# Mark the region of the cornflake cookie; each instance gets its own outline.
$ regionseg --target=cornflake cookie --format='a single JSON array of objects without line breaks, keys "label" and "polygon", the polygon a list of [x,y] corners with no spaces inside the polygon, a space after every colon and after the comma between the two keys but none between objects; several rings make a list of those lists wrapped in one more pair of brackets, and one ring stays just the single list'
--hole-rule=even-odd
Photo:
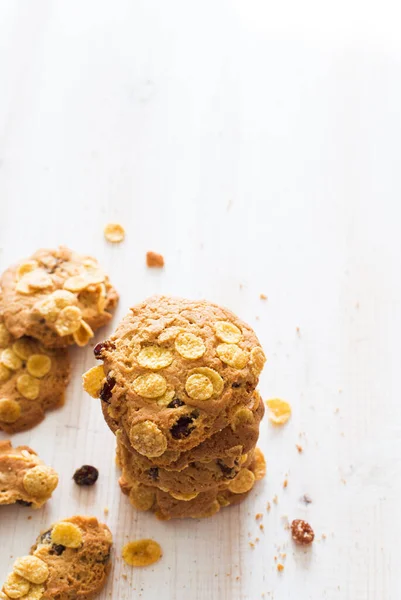
[{"label": "cornflake cookie", "polygon": [[3,295],[5,327],[16,337],[30,336],[40,340],[46,347],[64,347],[75,343],[80,346],[85,346],[93,336],[95,330],[109,322],[111,318],[111,313],[118,300],[117,292],[110,284],[108,276],[101,270],[96,259],[89,256],[82,256],[65,247],[60,247],[56,250],[40,249],[29,258],[6,270],[0,279]]},{"label": "cornflake cookie", "polygon": [[112,536],[106,525],[99,523],[95,517],[76,516],[53,525],[50,529],[39,536],[29,555],[17,559],[14,563],[13,569],[2,588],[3,598],[20,598],[28,600],[84,600],[92,598],[98,594],[103,587],[110,569],[110,554],[112,543]]},{"label": "cornflake cookie", "polygon": [[122,492],[128,495],[131,503],[136,509],[145,511],[152,510],[159,519],[166,520],[177,518],[202,518],[213,516],[222,508],[239,503],[245,499],[257,481],[263,477],[260,470],[254,470],[257,463],[254,458],[249,466],[241,468],[237,476],[222,488],[217,487],[206,491],[200,492],[196,495],[187,495],[175,496],[166,491],[137,483],[128,479],[124,470],[119,481]]},{"label": "cornflake cookie", "polygon": [[70,378],[70,363],[67,349],[53,349],[45,348],[39,341],[25,336],[18,339],[14,338],[8,331],[0,314],[0,429],[8,433],[13,433],[29,429],[43,420],[46,411],[63,404],[65,390]]},{"label": "cornflake cookie", "polygon": [[134,450],[153,460],[171,451],[183,452],[195,447],[236,419],[236,412],[248,404],[257,385],[265,360],[263,351],[253,330],[229,311],[208,302],[156,296],[131,309],[130,313],[124,318],[111,338],[97,345],[94,350],[96,358],[103,360],[103,366],[93,368],[84,377],[84,387],[91,395],[100,397],[106,422],[114,432],[121,429]]},{"label": "cornflake cookie", "polygon": [[58,476],[56,472],[53,468],[46,466],[33,450],[27,446],[20,446],[14,449],[10,441],[0,441],[0,505],[12,504],[16,503],[25,506],[31,506],[36,509],[41,507],[50,498],[58,483]]}]

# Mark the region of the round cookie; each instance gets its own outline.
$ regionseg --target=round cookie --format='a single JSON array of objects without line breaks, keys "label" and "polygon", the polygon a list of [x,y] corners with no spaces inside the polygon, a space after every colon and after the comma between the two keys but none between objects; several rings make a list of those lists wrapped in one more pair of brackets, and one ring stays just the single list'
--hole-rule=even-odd
[{"label": "round cookie", "polygon": [[64,400],[64,393],[70,377],[70,363],[67,349],[52,349],[43,347],[41,343],[33,338],[25,337],[15,339],[8,331],[0,314],[0,429],[8,433],[13,433],[29,429],[43,420],[46,411],[62,404]]},{"label": "round cookie", "polygon": [[16,560],[12,571],[3,587],[3,599],[25,597],[31,600],[88,600],[97,595],[103,587],[110,570],[110,555],[112,544],[112,536],[108,527],[93,517],[76,516],[53,524],[51,528],[39,536],[29,555]]},{"label": "round cookie", "polygon": [[58,483],[58,476],[54,469],[45,465],[33,450],[27,446],[21,446],[13,448],[11,442],[7,441],[0,441],[0,505],[12,504],[16,503],[26,506],[31,506],[36,509],[41,507],[51,496]]},{"label": "round cookie", "polygon": [[[164,491],[128,481],[123,472],[119,482],[123,493],[129,495],[131,503],[133,494],[135,498],[134,507],[140,510],[152,510],[159,519],[166,520],[177,518],[202,518],[212,516],[222,508],[239,503],[246,498],[256,482],[265,476],[265,461],[261,451],[256,449],[251,463],[247,468],[243,467],[234,479],[229,482],[223,489],[216,488],[200,493],[195,497],[184,499],[175,498],[169,493]],[[142,497],[142,508],[139,502]]]},{"label": "round cookie", "polygon": [[[149,458],[155,458],[170,450],[182,452],[194,447],[227,425],[238,407],[247,403],[257,385],[265,360],[263,351],[253,330],[228,310],[205,301],[194,301],[157,295],[130,309],[130,313],[124,318],[111,338],[95,347],[95,356],[103,361],[103,370],[95,367],[86,377],[86,391],[101,398],[106,419],[112,430],[123,429],[134,449]],[[106,378],[94,393],[92,381],[103,374]]]},{"label": "round cookie", "polygon": [[89,256],[82,256],[64,246],[54,250],[40,249],[29,258],[7,269],[3,274],[0,281],[3,296],[4,318],[7,329],[17,338],[24,336],[30,336],[40,340],[46,347],[64,347],[75,343],[81,346],[86,345],[96,329],[108,323],[111,318],[111,313],[118,300],[117,292],[111,285],[108,278],[100,268],[96,259]]},{"label": "round cookie", "polygon": [[[224,489],[228,482],[236,477],[242,467],[247,467],[252,461],[253,455],[252,451],[247,454],[240,454],[226,461],[219,459],[210,461],[206,460],[193,462],[188,466],[181,470],[172,471],[156,467],[151,467],[143,462],[150,460],[143,457],[134,456],[124,445],[120,443],[117,436],[117,459],[123,471],[125,479],[131,484],[138,483],[158,488],[169,493],[178,499],[184,497],[195,496],[199,493],[213,489]],[[135,490],[130,501],[135,505]]]}]

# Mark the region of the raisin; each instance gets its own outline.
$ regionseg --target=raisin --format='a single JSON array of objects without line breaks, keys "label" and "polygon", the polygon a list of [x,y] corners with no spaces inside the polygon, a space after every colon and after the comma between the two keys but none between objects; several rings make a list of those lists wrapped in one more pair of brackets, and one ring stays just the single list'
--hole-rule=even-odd
[{"label": "raisin", "polygon": [[51,555],[55,555],[60,556],[64,552],[66,548],[64,545],[58,544],[52,544],[52,547],[50,551],[49,549],[49,554]]},{"label": "raisin", "polygon": [[192,424],[194,420],[194,416],[181,416],[177,421],[171,428],[171,434],[174,439],[181,439],[189,436],[194,428]]},{"label": "raisin", "polygon": [[94,485],[98,478],[99,473],[97,469],[89,465],[84,465],[75,471],[73,478],[76,484],[80,486],[90,486]]},{"label": "raisin", "polygon": [[174,398],[167,406],[167,408],[177,408],[182,406],[186,404],[181,400],[178,398]]},{"label": "raisin", "polygon": [[101,390],[99,396],[101,400],[107,403],[109,403],[109,401],[112,395],[112,390],[115,384],[115,379],[112,377],[107,377],[106,381]]},{"label": "raisin", "polygon": [[220,458],[216,462],[227,479],[232,479],[236,477],[237,473],[237,471],[233,468],[228,467]]},{"label": "raisin", "polygon": [[115,348],[115,344],[109,340],[105,340],[104,342],[100,342],[95,346],[93,351],[94,353],[95,358],[99,360],[102,359],[102,354],[103,350],[114,350]]},{"label": "raisin", "polygon": [[158,480],[159,473],[159,469],[157,467],[153,467],[149,469],[148,469],[147,473],[152,480],[154,481]]},{"label": "raisin", "polygon": [[18,499],[16,502],[16,504],[18,504],[22,506],[28,507],[32,506],[32,502],[21,500],[23,499]]}]

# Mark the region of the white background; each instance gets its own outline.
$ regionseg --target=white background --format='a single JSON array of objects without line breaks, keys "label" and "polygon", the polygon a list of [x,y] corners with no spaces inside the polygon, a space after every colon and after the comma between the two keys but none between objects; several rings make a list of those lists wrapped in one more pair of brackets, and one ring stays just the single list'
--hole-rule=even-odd
[{"label": "white background", "polygon": [[[255,328],[269,358],[260,386],[264,399],[278,396],[291,402],[294,416],[284,428],[275,429],[264,419],[259,443],[267,455],[268,475],[245,504],[224,510],[210,520],[158,522],[151,514],[136,513],[120,493],[114,461],[114,439],[104,423],[98,403],[82,392],[81,373],[95,364],[90,347],[72,352],[74,371],[66,405],[33,430],[13,437],[13,443],[28,443],[59,471],[61,480],[52,500],[40,512],[13,506],[0,509],[0,576],[3,581],[15,557],[27,553],[39,530],[58,519],[80,513],[106,518],[115,538],[114,570],[100,599],[246,600],[261,598],[281,600],[400,600],[401,588],[399,557],[401,484],[400,312],[401,290],[401,71],[400,12],[396,1],[201,0],[38,1],[1,0],[0,11],[0,268],[43,247],[63,243],[100,259],[122,296],[111,330],[131,305],[154,293],[204,297],[230,307]],[[162,543],[164,558],[151,568],[132,570],[120,560],[122,544],[137,537],[152,537]],[[306,518],[316,531],[316,542],[308,552],[293,547],[285,527],[286,519]],[[75,469],[85,462],[100,468],[100,478],[94,489],[80,489],[70,480]],[[111,247],[103,239],[103,226],[117,220],[127,229],[126,242]],[[163,252],[167,268],[157,272],[145,269],[146,250]],[[281,551],[287,554],[284,573],[277,573],[274,558]],[[259,531],[254,515],[263,512],[264,534]],[[267,514],[265,505],[277,494],[278,502]],[[307,506],[299,500],[306,492],[314,501]],[[255,550],[248,543],[259,536]],[[288,473],[288,489],[281,487]]]}]

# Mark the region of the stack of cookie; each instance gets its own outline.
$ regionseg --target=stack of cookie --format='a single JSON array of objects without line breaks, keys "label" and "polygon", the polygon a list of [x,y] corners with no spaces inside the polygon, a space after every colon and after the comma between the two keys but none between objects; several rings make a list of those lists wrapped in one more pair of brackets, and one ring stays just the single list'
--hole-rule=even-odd
[{"label": "stack of cookie", "polygon": [[116,292],[94,258],[80,255],[64,247],[54,250],[39,250],[32,256],[7,269],[0,278],[0,430],[12,433],[28,429],[43,420],[46,410],[61,405],[70,374],[70,363],[66,347],[73,344],[84,347],[93,336],[96,329],[109,322],[111,315],[110,311],[115,307],[118,297]]},{"label": "stack of cookie", "polygon": [[256,388],[266,358],[253,330],[228,310],[204,301],[197,302],[169,297],[154,297],[131,309],[109,339],[95,347],[95,356],[104,363],[84,374],[84,387],[93,397],[100,397],[105,420],[117,438],[117,457],[122,470],[120,484],[123,492],[129,494],[131,503],[139,510],[153,510],[161,519],[211,516],[223,507],[241,501],[265,472],[264,456],[256,447],[260,421],[264,413],[264,407]]}]

